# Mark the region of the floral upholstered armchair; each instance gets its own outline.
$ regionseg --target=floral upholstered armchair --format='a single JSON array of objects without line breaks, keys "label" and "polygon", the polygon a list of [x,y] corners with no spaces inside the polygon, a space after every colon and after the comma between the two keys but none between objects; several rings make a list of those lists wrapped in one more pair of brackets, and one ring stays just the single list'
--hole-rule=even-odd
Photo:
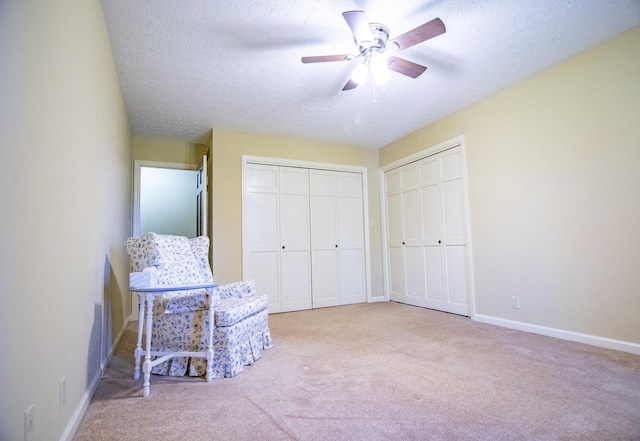
[{"label": "floral upholstered armchair", "polygon": [[[260,358],[264,349],[273,347],[268,325],[267,296],[257,295],[254,280],[245,280],[229,284],[216,286],[213,290],[214,315],[213,350],[213,378],[233,377]],[[148,233],[138,237],[129,238],[125,243],[130,260],[132,273],[141,273],[147,268],[157,268],[157,285],[193,285],[211,283],[213,279],[208,261],[209,239],[203,236],[192,239],[184,237]],[[206,351],[209,328],[209,302],[206,289],[168,292],[153,304],[151,350],[166,352],[195,351]],[[180,376],[184,375],[201,376],[206,372],[206,358],[175,357],[152,368],[153,374]]]}]

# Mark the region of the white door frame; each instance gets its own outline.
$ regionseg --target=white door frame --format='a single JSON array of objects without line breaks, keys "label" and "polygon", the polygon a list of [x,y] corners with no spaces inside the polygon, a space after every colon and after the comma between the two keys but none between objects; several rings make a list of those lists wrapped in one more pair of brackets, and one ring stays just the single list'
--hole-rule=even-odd
[{"label": "white door frame", "polygon": [[198,171],[200,165],[181,163],[162,162],[143,160],[134,160],[134,178],[133,180],[134,186],[132,217],[132,236],[138,236],[140,232],[140,189],[141,167],[147,167],[169,169]]},{"label": "white door frame", "polygon": [[384,174],[385,172],[436,154],[454,147],[459,146],[461,152],[465,213],[467,258],[469,283],[469,307],[470,318],[475,320],[476,310],[473,264],[470,212],[468,192],[468,178],[466,158],[466,144],[464,135],[462,135],[432,146],[408,156],[382,166],[379,172],[381,217],[383,260],[383,277],[384,281],[383,286],[385,298],[390,299],[390,289],[387,241],[388,243],[387,230],[387,218],[386,193]]},{"label": "white door frame", "polygon": [[[245,217],[248,211],[246,207],[246,166],[249,164],[257,164],[283,166],[336,171],[362,173],[363,196],[364,234],[365,245],[366,297],[368,303],[372,302],[371,289],[371,276],[369,228],[368,191],[367,167],[340,164],[324,163],[308,161],[293,160],[280,158],[265,157],[242,155],[242,224],[245,225],[247,221]],[[247,252],[247,239],[245,235],[246,228],[242,228],[242,244],[243,266],[243,274],[245,271],[245,261],[244,257]]]}]

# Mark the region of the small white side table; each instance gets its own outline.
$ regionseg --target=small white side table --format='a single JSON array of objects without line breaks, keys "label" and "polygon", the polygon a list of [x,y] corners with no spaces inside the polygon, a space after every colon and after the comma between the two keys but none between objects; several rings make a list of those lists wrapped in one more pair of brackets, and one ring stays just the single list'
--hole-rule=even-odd
[{"label": "small white side table", "polygon": [[[146,325],[145,358],[142,369],[144,374],[143,396],[148,397],[150,393],[150,377],[152,368],[158,364],[175,357],[204,357],[207,361],[206,377],[207,382],[211,382],[213,377],[213,332],[214,314],[213,289],[218,285],[213,283],[186,285],[159,285],[147,287],[129,287],[130,291],[139,294],[139,314],[137,346],[134,354],[135,358],[134,379],[140,379],[140,362],[143,351],[142,344],[143,325],[145,318],[145,306],[146,308]],[[151,351],[152,319],[153,302],[156,297],[161,297],[164,293],[174,291],[193,290],[206,289],[209,297],[209,328],[207,344],[207,350],[204,352],[182,351],[173,352]],[[151,356],[157,356],[156,360],[151,360]]]}]

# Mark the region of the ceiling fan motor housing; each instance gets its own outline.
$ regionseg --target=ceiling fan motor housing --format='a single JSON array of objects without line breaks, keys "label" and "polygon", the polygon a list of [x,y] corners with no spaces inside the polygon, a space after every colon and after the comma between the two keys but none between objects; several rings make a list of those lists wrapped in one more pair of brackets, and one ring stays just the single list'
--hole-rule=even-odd
[{"label": "ceiling fan motor housing", "polygon": [[371,31],[372,37],[372,41],[368,41],[364,40],[360,42],[359,47],[360,53],[364,55],[368,55],[368,52],[381,53],[386,49],[386,45],[389,37],[389,29],[385,25],[378,23],[371,23],[369,24]]}]

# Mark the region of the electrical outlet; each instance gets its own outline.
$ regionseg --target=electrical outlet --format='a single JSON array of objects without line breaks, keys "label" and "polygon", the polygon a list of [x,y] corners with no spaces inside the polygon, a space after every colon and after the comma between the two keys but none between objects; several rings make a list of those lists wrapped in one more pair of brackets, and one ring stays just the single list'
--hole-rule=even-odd
[{"label": "electrical outlet", "polygon": [[66,401],[66,378],[64,377],[63,376],[59,383],[59,408],[63,407]]},{"label": "electrical outlet", "polygon": [[24,422],[24,441],[33,441],[33,411],[34,405],[32,404],[27,407],[25,411]]},{"label": "electrical outlet", "polygon": [[520,309],[520,301],[519,297],[512,296],[512,308],[515,309]]}]

